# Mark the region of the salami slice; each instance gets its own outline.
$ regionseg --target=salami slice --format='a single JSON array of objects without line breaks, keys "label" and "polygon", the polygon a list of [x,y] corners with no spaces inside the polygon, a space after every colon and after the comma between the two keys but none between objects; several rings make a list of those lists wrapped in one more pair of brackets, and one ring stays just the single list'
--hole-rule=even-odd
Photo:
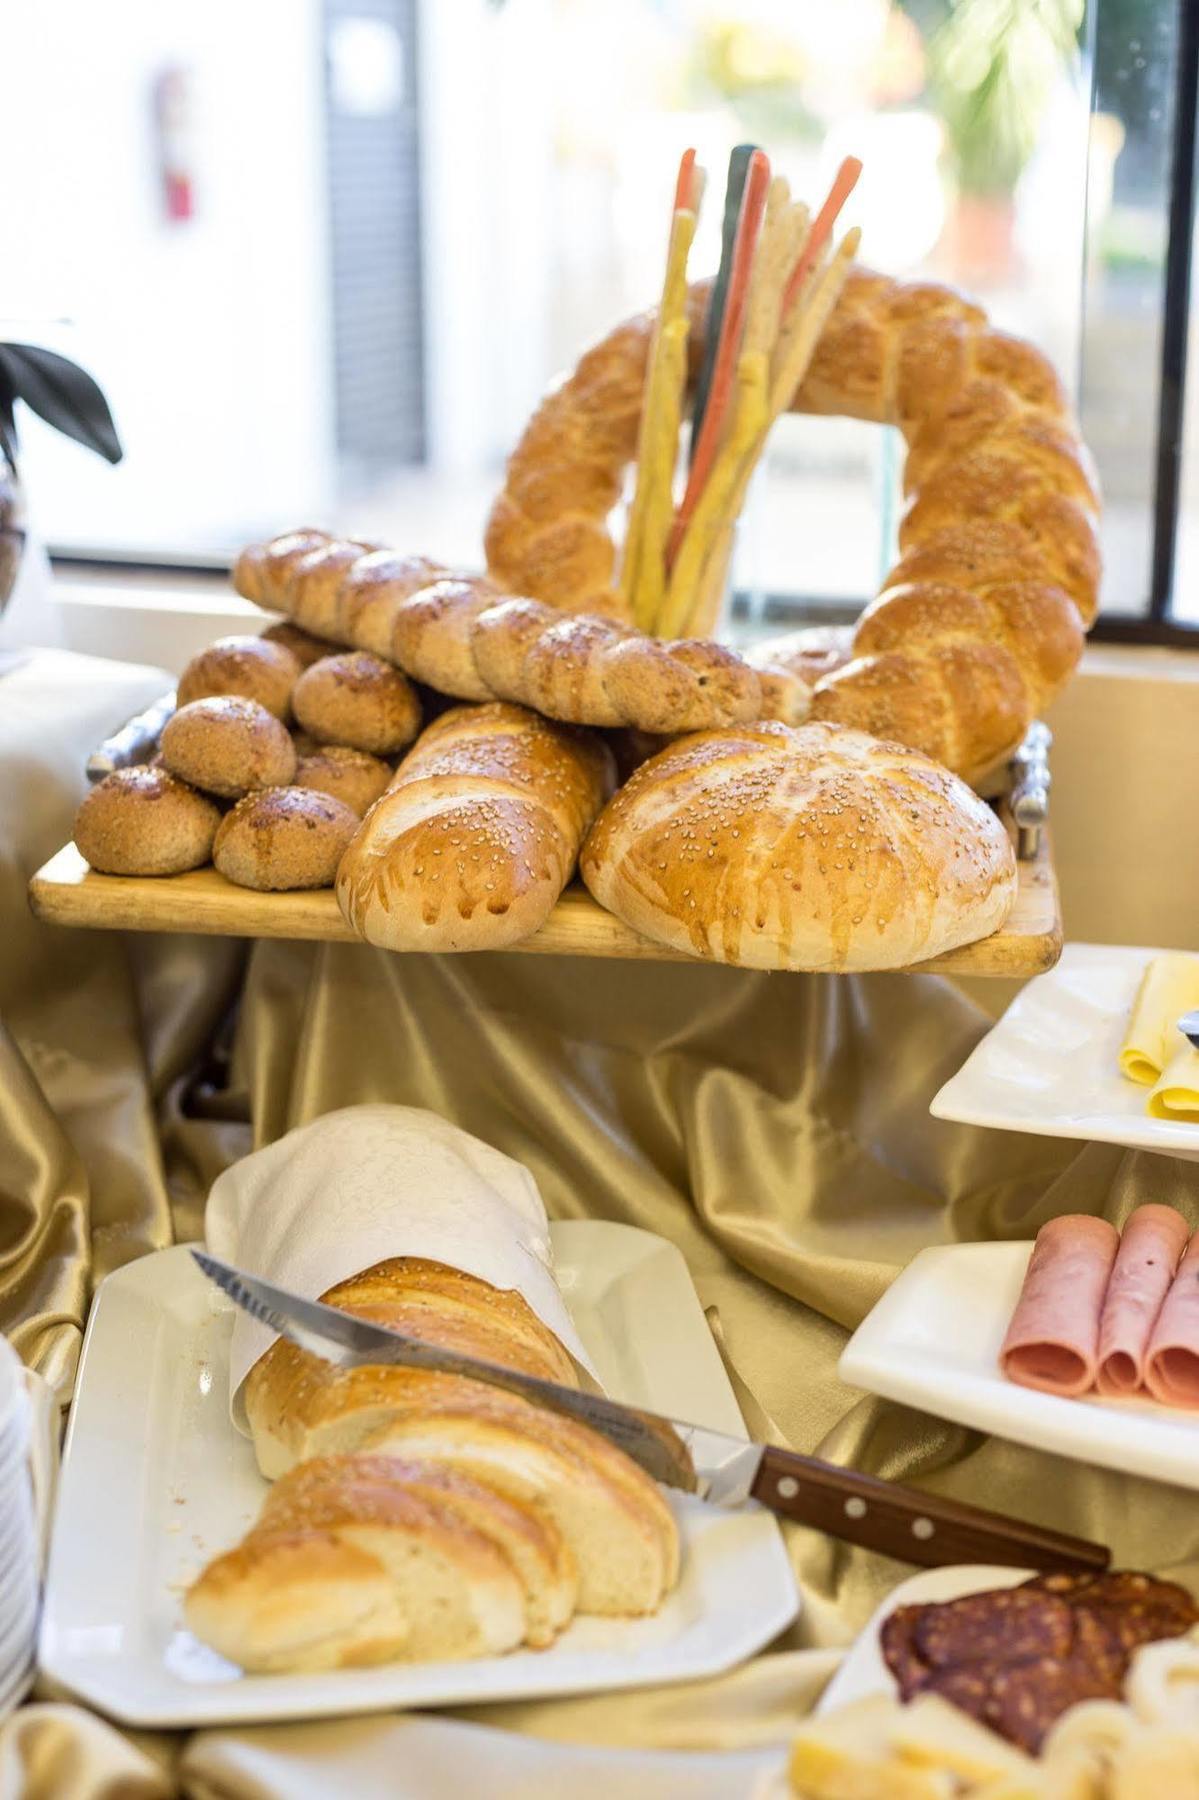
[{"label": "salami slice", "polygon": [[1065,1215],[1049,1222],[1039,1232],[1021,1293],[1000,1352],[1000,1364],[1007,1378],[1022,1385],[1066,1397],[1084,1394],[1094,1385],[1098,1358],[1100,1319],[1107,1285],[1119,1245],[1119,1235],[1107,1221],[1086,1215]]},{"label": "salami slice", "polygon": [[1104,1300],[1100,1323],[1097,1380],[1098,1392],[1108,1396],[1131,1396],[1144,1385],[1146,1355],[1151,1334],[1189,1239],[1189,1229],[1181,1214],[1171,1207],[1149,1203],[1138,1208],[1125,1225]]},{"label": "salami slice", "polygon": [[1181,1408],[1199,1409],[1199,1232],[1195,1233],[1188,1246],[1163,1303],[1150,1338],[1146,1359],[1145,1381],[1152,1395],[1163,1404]]}]

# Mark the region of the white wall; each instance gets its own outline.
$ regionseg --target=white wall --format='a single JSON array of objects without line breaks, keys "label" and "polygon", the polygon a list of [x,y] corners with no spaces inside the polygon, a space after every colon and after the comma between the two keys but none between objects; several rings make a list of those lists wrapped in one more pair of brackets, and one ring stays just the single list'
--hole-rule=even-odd
[{"label": "white wall", "polygon": [[[320,0],[32,0],[3,9],[0,127],[0,336],[7,318],[71,320],[72,331],[46,334],[60,348],[71,344],[108,393],[126,449],[126,461],[115,471],[26,418],[23,436],[29,491],[38,497],[41,535],[97,543],[157,543],[180,550],[209,538],[234,543],[327,503],[332,457],[321,101]],[[196,217],[183,225],[164,223],[154,158],[153,81],[171,64],[191,70]]]}]

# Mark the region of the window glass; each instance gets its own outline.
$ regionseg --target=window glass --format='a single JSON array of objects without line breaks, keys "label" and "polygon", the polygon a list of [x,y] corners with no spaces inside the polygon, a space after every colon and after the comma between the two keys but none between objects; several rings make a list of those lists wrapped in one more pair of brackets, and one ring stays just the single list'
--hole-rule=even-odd
[{"label": "window glass", "polygon": [[[1044,0],[546,0],[130,0],[115,14],[86,0],[45,0],[6,17],[6,104],[0,116],[0,166],[25,173],[0,185],[0,241],[8,247],[0,307],[85,359],[109,392],[128,453],[114,472],[26,421],[28,477],[43,535],[56,543],[132,552],[222,556],[250,537],[309,519],[472,562],[505,456],[547,382],[624,314],[655,298],[674,168],[682,145],[695,143],[711,181],[692,267],[714,265],[725,164],[735,142],[761,141],[798,192],[818,199],[842,155],[853,150],[867,167],[845,217],[863,228],[863,256],[886,271],[944,278],[978,293],[997,322],[1045,348],[1075,396],[1105,487],[1106,606],[1139,612],[1148,595],[1176,7],[1166,1]],[[861,605],[892,556],[901,447],[890,433],[852,421],[789,419],[780,424],[742,520],[734,571],[753,628],[803,602],[818,612]]]}]

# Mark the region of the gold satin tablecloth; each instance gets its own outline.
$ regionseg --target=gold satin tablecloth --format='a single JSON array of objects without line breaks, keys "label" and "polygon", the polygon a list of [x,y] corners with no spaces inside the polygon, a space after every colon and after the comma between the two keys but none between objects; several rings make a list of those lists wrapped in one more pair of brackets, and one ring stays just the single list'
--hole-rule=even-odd
[{"label": "gold satin tablecloth", "polygon": [[[721,969],[500,956],[394,957],[363,947],[119,937],[38,927],[24,909],[23,880],[68,836],[86,750],[164,684],[160,675],[42,653],[0,687],[0,1324],[67,1396],[90,1286],[127,1258],[198,1234],[208,1184],[232,1159],[329,1109],[375,1099],[427,1106],[528,1164],[553,1216],[616,1218],[663,1234],[683,1250],[751,1428],[759,1435],[1112,1543],[1117,1561],[1199,1583],[1199,1514],[1190,1495],[988,1438],[842,1387],[834,1370],[844,1339],[919,1247],[956,1240],[1026,1237],[1061,1211],[1100,1212],[1118,1224],[1143,1200],[1172,1202],[1199,1225],[1199,1169],[1165,1158],[960,1127],[930,1119],[927,1103],[979,1039],[988,1021],[952,983],[933,977],[787,977]],[[174,1794],[260,1800],[344,1794],[435,1800],[468,1791],[530,1799],[542,1795],[748,1796],[815,1699],[844,1646],[906,1569],[794,1527],[787,1532],[805,1609],[787,1641],[722,1679],[681,1688],[422,1715],[171,1736],[122,1735],[76,1707],[43,1695],[0,1728],[0,1800],[88,1800]]]}]

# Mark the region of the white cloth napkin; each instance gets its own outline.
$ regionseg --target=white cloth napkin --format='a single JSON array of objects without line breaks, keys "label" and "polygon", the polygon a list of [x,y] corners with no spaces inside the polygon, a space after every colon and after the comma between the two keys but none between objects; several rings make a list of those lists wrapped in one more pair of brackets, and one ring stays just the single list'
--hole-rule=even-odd
[{"label": "white cloth napkin", "polygon": [[[504,1289],[516,1289],[583,1368],[594,1374],[555,1280],[547,1216],[534,1180],[523,1166],[425,1109],[376,1104],[351,1107],[322,1117],[242,1160],[219,1176],[209,1194],[205,1222],[206,1243],[213,1254],[308,1298],[390,1256],[411,1256],[442,1262]],[[248,1371],[274,1340],[268,1328],[238,1312],[230,1352],[230,1409],[234,1424],[246,1430],[241,1390]]]}]

